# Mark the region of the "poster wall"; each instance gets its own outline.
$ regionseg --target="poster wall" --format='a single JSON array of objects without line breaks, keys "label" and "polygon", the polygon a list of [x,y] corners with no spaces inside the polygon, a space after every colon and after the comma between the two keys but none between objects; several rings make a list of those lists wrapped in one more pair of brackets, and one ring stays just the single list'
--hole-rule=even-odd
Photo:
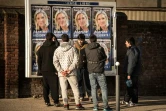
[{"label": "poster wall", "polygon": [[[45,0],[40,4],[35,4],[38,3],[31,0],[31,3],[27,2],[25,3],[28,4],[30,8],[25,10],[25,13],[30,15],[25,18],[27,22],[26,23],[28,24],[26,28],[26,40],[28,41],[26,44],[26,58],[28,58],[26,61],[26,71],[28,74],[27,78],[28,77],[37,77],[38,66],[37,63],[37,52],[39,49],[43,44],[45,40],[45,36],[47,32],[51,32],[56,36],[58,41],[61,43],[61,38],[62,34],[68,34],[69,36],[71,45],[73,45],[77,40],[77,36],[80,34],[84,34],[85,36],[86,41],[89,42],[89,36],[94,33],[97,37],[97,42],[103,47],[105,52],[107,56],[107,59],[105,63],[105,71],[112,71],[113,73],[114,60],[116,52],[115,47],[113,47],[115,41],[113,37],[115,33],[113,35],[113,28],[116,29],[113,24],[113,11],[115,12],[116,3],[112,2],[77,2],[69,1],[65,2],[61,1],[49,1]],[[115,24],[115,19],[114,22]]]}]

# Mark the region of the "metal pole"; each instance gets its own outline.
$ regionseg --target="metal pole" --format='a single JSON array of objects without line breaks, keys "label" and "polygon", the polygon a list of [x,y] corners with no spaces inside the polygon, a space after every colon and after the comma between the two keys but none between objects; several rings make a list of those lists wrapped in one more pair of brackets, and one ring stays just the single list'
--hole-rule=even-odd
[{"label": "metal pole", "polygon": [[118,66],[121,64],[118,62],[116,62],[116,67],[117,65],[116,70],[116,111],[120,111],[120,83],[119,85],[120,81],[119,83],[120,77],[118,73]]}]

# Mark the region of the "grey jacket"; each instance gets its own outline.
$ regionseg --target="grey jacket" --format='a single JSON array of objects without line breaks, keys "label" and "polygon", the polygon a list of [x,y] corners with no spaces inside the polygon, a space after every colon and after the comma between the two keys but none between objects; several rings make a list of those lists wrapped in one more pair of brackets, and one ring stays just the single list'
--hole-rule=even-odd
[{"label": "grey jacket", "polygon": [[125,59],[125,63],[124,70],[125,68],[125,73],[130,76],[138,76],[139,75],[140,67],[140,53],[139,49],[135,46],[132,46],[128,48]]},{"label": "grey jacket", "polygon": [[89,73],[89,74],[92,73],[104,73],[104,69],[105,63],[107,57],[103,48],[104,47],[101,47],[99,43],[94,42],[89,44],[88,44],[86,48],[85,47],[85,51],[87,59],[88,67],[87,65]]}]

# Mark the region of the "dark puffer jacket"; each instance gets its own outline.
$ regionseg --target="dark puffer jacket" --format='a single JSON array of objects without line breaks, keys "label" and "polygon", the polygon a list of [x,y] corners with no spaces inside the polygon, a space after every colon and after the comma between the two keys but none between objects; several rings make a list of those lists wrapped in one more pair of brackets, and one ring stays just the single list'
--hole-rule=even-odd
[{"label": "dark puffer jacket", "polygon": [[85,47],[85,51],[88,63],[88,69],[89,73],[104,73],[104,69],[105,63],[107,57],[103,48],[104,47],[101,47],[99,43],[93,42],[89,44],[88,44],[86,48]]}]

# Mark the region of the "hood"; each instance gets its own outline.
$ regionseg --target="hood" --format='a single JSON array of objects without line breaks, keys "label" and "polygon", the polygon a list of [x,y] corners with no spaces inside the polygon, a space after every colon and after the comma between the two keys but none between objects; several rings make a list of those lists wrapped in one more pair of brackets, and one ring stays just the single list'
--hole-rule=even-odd
[{"label": "hood", "polygon": [[50,46],[55,43],[52,41],[50,41],[46,40],[43,44],[43,46]]},{"label": "hood", "polygon": [[87,48],[90,50],[95,49],[101,46],[100,45],[100,44],[95,42],[91,42],[93,43],[88,44]]},{"label": "hood", "polygon": [[83,46],[79,45],[78,41],[75,42],[75,47],[79,50],[84,49],[87,45],[88,43],[85,41],[83,44]]},{"label": "hood", "polygon": [[63,52],[65,52],[71,49],[72,47],[68,42],[64,42],[60,44],[60,47]]}]

